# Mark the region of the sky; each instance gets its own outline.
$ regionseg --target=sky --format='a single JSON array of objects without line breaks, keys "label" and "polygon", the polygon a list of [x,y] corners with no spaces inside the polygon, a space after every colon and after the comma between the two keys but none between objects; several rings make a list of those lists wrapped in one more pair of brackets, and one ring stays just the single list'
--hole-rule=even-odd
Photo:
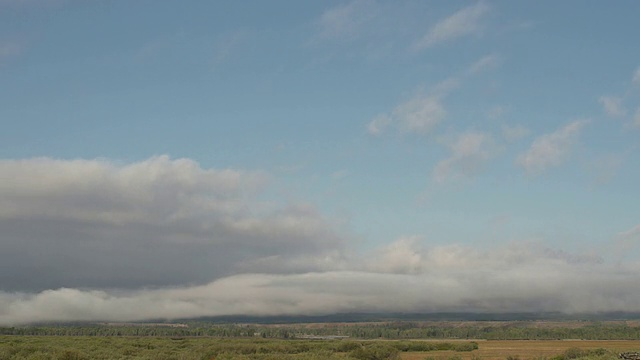
[{"label": "sky", "polygon": [[508,312],[557,311],[572,314],[614,311],[640,312],[640,85],[640,1],[602,1],[332,1],[0,0],[0,325],[21,325],[44,321],[128,321],[224,315],[315,315],[348,312]]}]

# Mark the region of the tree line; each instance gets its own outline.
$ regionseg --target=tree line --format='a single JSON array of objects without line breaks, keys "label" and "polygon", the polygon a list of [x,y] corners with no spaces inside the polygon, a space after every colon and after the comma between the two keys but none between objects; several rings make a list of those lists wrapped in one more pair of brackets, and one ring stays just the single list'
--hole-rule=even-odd
[{"label": "tree line", "polygon": [[56,325],[13,327],[0,327],[0,335],[44,335],[67,336],[140,336],[163,337],[218,337],[229,338],[252,337],[286,339],[308,336],[343,336],[360,339],[457,339],[518,340],[524,339],[535,340],[572,339],[599,340],[640,340],[640,327],[616,323],[591,323],[580,326],[537,327],[525,322],[516,322],[499,325],[492,324],[488,325],[480,322],[464,325],[449,326],[445,325],[427,325],[422,322],[401,322],[354,324],[326,324],[315,327],[308,327],[303,324],[278,325],[216,324],[196,322],[188,323],[188,327],[148,326],[143,325],[129,326],[120,326],[93,324]]}]

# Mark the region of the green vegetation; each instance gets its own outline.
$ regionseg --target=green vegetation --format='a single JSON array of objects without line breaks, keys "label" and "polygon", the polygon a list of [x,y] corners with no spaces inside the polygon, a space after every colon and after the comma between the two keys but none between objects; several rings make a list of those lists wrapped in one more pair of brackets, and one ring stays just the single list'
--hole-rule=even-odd
[{"label": "green vegetation", "polygon": [[360,339],[473,339],[500,340],[544,340],[567,339],[602,340],[640,340],[640,326],[630,326],[625,323],[608,323],[586,322],[577,326],[534,326],[534,322],[520,321],[497,323],[488,322],[448,323],[436,323],[396,321],[398,322],[336,324],[329,323],[321,326],[309,327],[304,324],[271,325],[241,324],[218,324],[202,322],[191,322],[182,327],[141,325],[131,326],[80,325],[64,326],[39,326],[0,328],[0,335],[46,335],[69,336],[153,336],[187,337],[200,336],[227,337],[254,337],[287,339],[305,336],[332,336],[337,335]]},{"label": "green vegetation", "polygon": [[135,337],[12,336],[1,336],[0,341],[0,360],[18,359],[35,360],[135,359],[140,360],[146,359],[175,360],[235,359],[256,360],[294,359],[299,360],[318,359],[369,360],[399,359],[399,353],[409,351],[424,351],[447,350],[467,351],[478,348],[476,343],[436,343],[416,341],[383,341],[317,340],[235,339],[209,338],[169,338]]},{"label": "green vegetation", "polygon": [[554,357],[550,360],[562,360],[589,359],[612,358],[617,358],[617,356],[611,353],[605,349],[601,348],[590,350],[585,350],[578,348],[571,348],[566,350],[563,354]]},{"label": "green vegetation", "polygon": [[[217,324],[202,322],[190,322],[185,324],[143,323],[117,324],[80,324],[0,328],[0,360],[16,359],[27,360],[80,360],[99,359],[141,360],[145,359],[176,360],[277,360],[317,360],[321,359],[364,360],[397,360],[403,357],[414,359],[483,360],[482,355],[486,345],[500,342],[482,342],[483,349],[478,349],[478,342],[446,339],[531,340],[578,339],[599,340],[640,340],[640,327],[629,326],[637,322],[549,324],[522,321],[516,322],[396,322],[375,323],[279,324]],[[617,360],[617,354],[609,350],[592,347],[586,349],[570,348],[560,354],[538,359],[526,344],[522,349],[526,352],[523,358],[512,350],[500,356],[508,360]],[[611,345],[620,351],[634,350],[632,346]],[[435,341],[423,341],[419,339],[442,339]]]}]

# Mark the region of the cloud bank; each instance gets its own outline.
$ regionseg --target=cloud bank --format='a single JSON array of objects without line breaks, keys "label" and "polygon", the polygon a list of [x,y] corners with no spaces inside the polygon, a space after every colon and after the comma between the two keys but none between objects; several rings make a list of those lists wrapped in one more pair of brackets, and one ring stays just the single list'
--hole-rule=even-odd
[{"label": "cloud bank", "polygon": [[640,311],[640,281],[635,274],[638,269],[614,267],[603,264],[601,257],[585,255],[573,255],[530,244],[519,244],[483,251],[459,245],[442,246],[419,250],[411,240],[403,239],[380,250],[375,262],[355,262],[352,270],[313,272],[289,274],[240,274],[222,278],[203,285],[126,291],[88,290],[64,288],[32,294],[0,292],[0,324],[21,324],[40,321],[91,320],[126,321],[148,319],[168,319],[237,314],[257,315],[312,314],[365,311],[425,312],[440,311],[480,311],[505,312],[554,311],[574,312],[597,311]]},{"label": "cloud bank", "polygon": [[[39,159],[0,161],[0,221],[2,249],[0,262],[7,270],[0,272],[0,282],[5,290],[40,290],[61,287],[98,287],[131,288],[142,286],[166,286],[206,282],[241,270],[250,271],[258,263],[271,262],[270,271],[276,272],[291,268],[314,269],[315,259],[323,259],[342,248],[344,239],[334,230],[339,227],[324,218],[311,206],[296,204],[279,205],[259,200],[260,189],[264,186],[267,178],[264,174],[232,170],[203,169],[194,161],[187,159],[170,160],[166,155],[131,164],[121,165],[102,160],[67,160]],[[292,263],[287,257],[308,259],[305,263]]]},{"label": "cloud bank", "polygon": [[[57,160],[48,158],[0,161],[0,243],[2,247],[0,254],[0,325],[15,325],[46,321],[126,321],[240,314],[250,315],[323,314],[340,312],[527,311],[640,311],[640,263],[610,263],[588,252],[568,253],[533,242],[519,242],[487,248],[458,244],[431,246],[419,237],[407,236],[373,250],[352,248],[353,239],[340,225],[308,205],[281,204],[263,200],[269,177],[261,173],[224,169],[205,169],[192,160],[159,156],[127,165],[105,160]],[[455,171],[465,171],[466,143],[483,144],[486,139],[482,134],[468,134],[452,144]],[[627,250],[637,248],[637,226],[612,240]]]}]

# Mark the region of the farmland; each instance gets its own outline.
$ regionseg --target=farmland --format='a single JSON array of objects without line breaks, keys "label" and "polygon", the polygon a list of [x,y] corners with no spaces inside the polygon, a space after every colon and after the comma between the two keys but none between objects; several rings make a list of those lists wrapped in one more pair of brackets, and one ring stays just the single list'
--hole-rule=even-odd
[{"label": "farmland", "polygon": [[535,359],[568,360],[578,359],[603,360],[616,359],[618,353],[640,351],[640,330],[637,321],[596,322],[552,322],[540,321],[486,322],[414,322],[393,321],[387,322],[268,324],[228,324],[197,322],[177,323],[109,323],[56,325],[0,328],[0,360],[19,359],[40,360],[129,359],[133,360],[154,359],[196,360],[215,359],[273,360],[278,359],[355,359],[456,360]]},{"label": "farmland", "polygon": [[449,351],[445,351],[428,354],[415,352],[403,354],[401,359],[413,360],[431,358],[436,360],[461,359],[483,359],[487,360],[502,359],[549,359],[563,355],[568,351],[579,349],[585,351],[593,351],[599,349],[603,349],[607,350],[609,357],[622,352],[635,351],[640,350],[640,341],[635,340],[631,341],[623,340],[492,340],[482,341],[478,341],[478,349],[467,353],[456,353]]},{"label": "farmland", "polygon": [[317,341],[301,340],[193,338],[104,337],[47,336],[1,336],[0,341],[0,359],[60,360],[103,359],[138,359],[194,360],[209,359],[243,359],[247,360],[292,359],[387,359],[422,360],[426,359],[441,360],[545,359],[566,360],[584,358],[607,360],[616,358],[616,353],[640,350],[640,341],[549,340],[491,340],[471,342],[461,340],[446,342],[423,340],[408,341],[386,340],[323,340]]}]

